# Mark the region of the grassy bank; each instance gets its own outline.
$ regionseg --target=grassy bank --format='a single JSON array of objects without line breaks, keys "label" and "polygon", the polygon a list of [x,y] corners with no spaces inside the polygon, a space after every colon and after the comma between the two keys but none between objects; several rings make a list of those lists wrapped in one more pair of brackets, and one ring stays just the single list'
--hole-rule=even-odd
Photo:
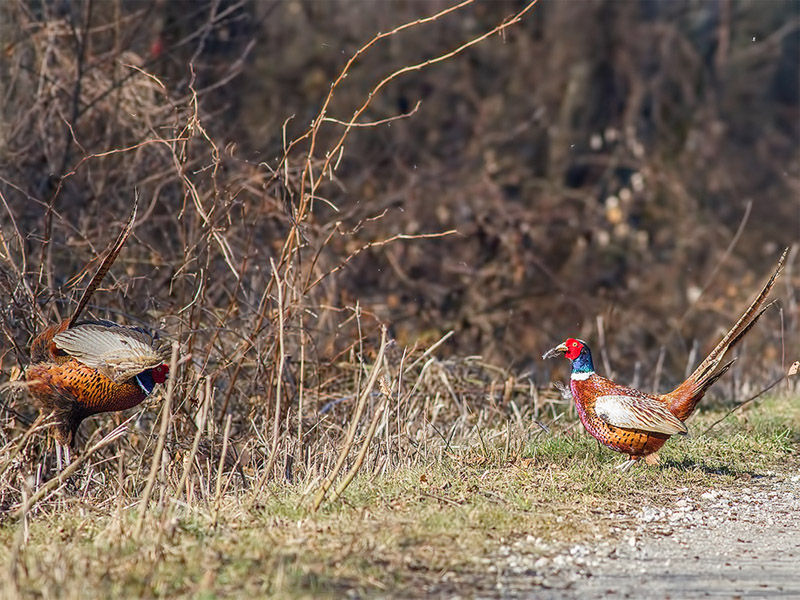
[{"label": "grassy bank", "polygon": [[482,444],[446,449],[440,459],[426,464],[389,466],[377,472],[359,474],[340,499],[313,513],[309,509],[316,482],[270,484],[260,491],[243,485],[223,494],[217,506],[202,500],[166,502],[171,512],[153,510],[144,521],[141,535],[136,536],[138,498],[122,492],[99,494],[102,472],[84,468],[56,497],[23,520],[7,519],[2,528],[3,596],[18,594],[29,597],[221,597],[227,595],[292,597],[390,592],[411,596],[457,590],[463,585],[474,591],[492,584],[485,557],[512,539],[534,537],[543,547],[610,536],[625,512],[646,505],[664,505],[682,494],[739,486],[743,480],[795,465],[800,425],[800,404],[791,395],[772,397],[745,411],[732,414],[705,436],[701,432],[723,414],[709,411],[691,422],[692,437],[671,440],[662,452],[660,467],[639,466],[623,474],[612,468],[622,460],[573,426],[525,436],[499,431],[481,431]]}]

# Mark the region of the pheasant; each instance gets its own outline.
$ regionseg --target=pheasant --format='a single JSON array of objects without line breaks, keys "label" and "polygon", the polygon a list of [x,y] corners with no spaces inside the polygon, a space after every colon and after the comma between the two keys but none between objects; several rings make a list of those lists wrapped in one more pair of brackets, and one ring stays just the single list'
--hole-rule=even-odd
[{"label": "pheasant", "polygon": [[723,339],[689,377],[673,391],[663,395],[653,395],[615,383],[595,373],[590,347],[583,340],[570,338],[545,353],[542,358],[547,359],[563,354],[572,362],[570,388],[580,420],[588,432],[601,443],[614,450],[629,455],[629,460],[617,467],[625,471],[642,457],[649,464],[658,464],[656,453],[673,434],[687,434],[685,422],[709,388],[731,367],[732,360],[720,366],[725,353],[738,343],[768,307],[761,308],[783,267],[787,252],[785,250],[774,272],[750,306]]},{"label": "pheasant", "polygon": [[26,386],[35,405],[43,412],[52,414],[58,466],[60,471],[62,446],[68,464],[70,447],[74,446],[76,433],[83,419],[98,413],[123,410],[138,405],[152,392],[156,385],[165,382],[169,369],[165,362],[165,350],[158,340],[144,329],[125,326],[103,320],[78,321],[79,316],[116,258],[131,230],[136,212],[135,205],[130,219],[84,292],[76,309],[70,318],[48,327],[35,338],[30,348],[31,362],[25,370]]}]

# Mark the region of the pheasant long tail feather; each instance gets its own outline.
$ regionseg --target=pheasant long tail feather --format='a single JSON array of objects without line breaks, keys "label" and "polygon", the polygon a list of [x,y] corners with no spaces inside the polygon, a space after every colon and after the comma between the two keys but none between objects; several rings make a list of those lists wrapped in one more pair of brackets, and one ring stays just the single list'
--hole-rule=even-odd
[{"label": "pheasant long tail feather", "polygon": [[124,244],[131,232],[137,212],[138,204],[138,192],[134,200],[134,205],[126,225],[112,246],[95,274],[87,287],[84,291],[78,304],[75,310],[70,318],[68,328],[72,327],[77,323],[78,319],[96,290],[115,261]]},{"label": "pheasant long tail feather", "polygon": [[742,316],[714,349],[698,367],[689,378],[698,382],[710,375],[719,364],[727,351],[737,344],[755,323],[767,307],[761,308],[769,294],[783,268],[788,250],[788,247],[782,255],[773,273],[760,292]]},{"label": "pheasant long tail feather", "polygon": [[784,266],[788,247],[782,255],[773,273],[760,292],[742,316],[686,381],[669,395],[673,403],[673,412],[687,412],[686,416],[691,413],[696,403],[708,389],[731,364],[727,363],[720,371],[719,367],[726,353],[738,343],[750,330],[764,312],[772,303],[762,307]]}]

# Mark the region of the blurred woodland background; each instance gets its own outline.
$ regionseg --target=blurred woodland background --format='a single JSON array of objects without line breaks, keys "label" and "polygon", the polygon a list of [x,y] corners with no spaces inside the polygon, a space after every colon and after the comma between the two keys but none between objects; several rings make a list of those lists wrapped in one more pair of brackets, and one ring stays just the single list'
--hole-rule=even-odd
[{"label": "blurred woodland background", "polygon": [[[6,380],[43,324],[65,314],[87,280],[84,268],[113,240],[131,210],[135,187],[141,197],[136,229],[91,310],[97,315],[160,328],[222,391],[218,412],[272,400],[279,354],[286,357],[282,376],[291,403],[302,385],[323,387],[339,357],[374,346],[379,323],[386,323],[399,346],[430,345],[452,330],[439,355],[473,355],[546,384],[551,370],[567,366],[541,363],[541,353],[568,336],[581,336],[603,350],[603,361],[624,381],[651,381],[657,363],[664,373],[661,389],[682,379],[694,343],[696,363],[736,319],[800,229],[800,3],[793,0],[630,0],[540,1],[517,22],[443,61],[438,59],[526,8],[526,2],[260,0],[4,0],[2,10],[2,118],[0,134],[2,366]],[[782,336],[789,363],[798,353],[796,247],[777,295],[783,312],[771,310],[748,339],[746,368],[781,369]],[[382,37],[346,65],[374,36],[450,8],[448,13]]]}]

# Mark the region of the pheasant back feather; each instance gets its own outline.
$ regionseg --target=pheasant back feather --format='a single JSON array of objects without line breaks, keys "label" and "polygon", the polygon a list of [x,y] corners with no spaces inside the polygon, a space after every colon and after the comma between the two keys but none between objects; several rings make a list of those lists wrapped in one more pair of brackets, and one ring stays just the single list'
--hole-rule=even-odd
[{"label": "pheasant back feather", "polygon": [[119,383],[131,378],[148,369],[154,368],[163,363],[166,358],[164,345],[147,332],[139,328],[125,327],[110,322],[81,324],[56,334],[53,340],[58,349],[88,366],[97,370],[113,381]]}]

